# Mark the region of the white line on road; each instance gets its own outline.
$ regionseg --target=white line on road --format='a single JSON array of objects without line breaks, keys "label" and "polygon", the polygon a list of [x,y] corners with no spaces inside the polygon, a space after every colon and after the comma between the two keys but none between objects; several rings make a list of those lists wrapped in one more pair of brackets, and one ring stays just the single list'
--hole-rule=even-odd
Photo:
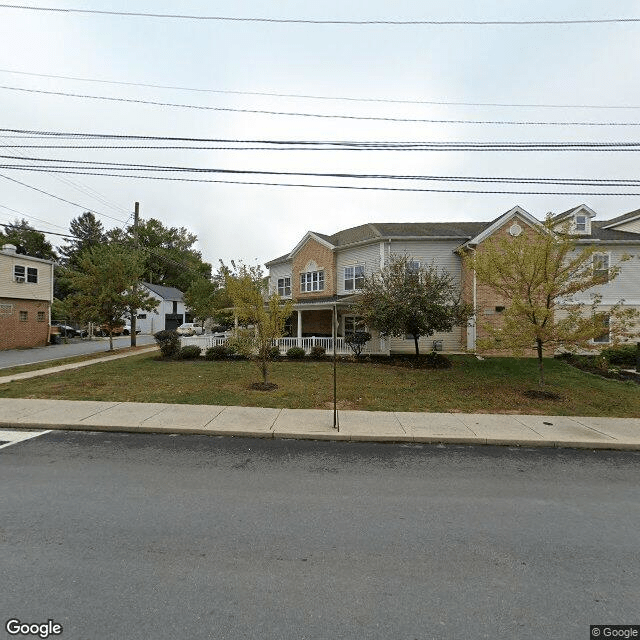
[{"label": "white line on road", "polygon": [[29,431],[7,430],[0,430],[0,442],[4,442],[0,445],[0,449],[11,446],[18,443],[49,433],[52,430],[38,431]]}]

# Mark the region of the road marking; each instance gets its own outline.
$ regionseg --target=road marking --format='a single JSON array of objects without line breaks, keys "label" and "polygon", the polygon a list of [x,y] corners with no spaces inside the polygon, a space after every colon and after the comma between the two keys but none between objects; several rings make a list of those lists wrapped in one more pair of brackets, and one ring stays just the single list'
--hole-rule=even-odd
[{"label": "road marking", "polygon": [[30,431],[8,430],[0,430],[0,449],[11,446],[18,443],[49,433],[52,430],[38,431]]}]

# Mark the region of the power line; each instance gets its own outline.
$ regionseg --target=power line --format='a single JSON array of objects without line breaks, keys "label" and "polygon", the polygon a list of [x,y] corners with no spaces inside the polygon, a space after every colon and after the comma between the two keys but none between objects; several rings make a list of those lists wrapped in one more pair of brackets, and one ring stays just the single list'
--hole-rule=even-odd
[{"label": "power line", "polygon": [[[110,201],[107,197],[101,194],[97,191],[86,185],[80,184],[62,176],[51,176],[55,179],[63,183],[68,185],[84,194],[94,198],[106,206],[124,213],[128,213],[128,211],[119,205]],[[21,157],[26,157],[22,153],[16,151]]]},{"label": "power line", "polygon": [[524,126],[590,126],[599,127],[640,126],[640,122],[603,122],[581,121],[541,121],[446,119],[424,118],[409,118],[386,116],[364,116],[344,114],[324,114],[305,112],[297,112],[210,106],[147,100],[132,98],[126,98],[46,90],[0,85],[0,89],[28,93],[47,95],[133,104],[143,104],[147,105],[210,111],[264,115],[329,119],[345,119],[355,121],[373,121],[419,123],[444,124],[466,124]]},{"label": "power line", "polygon": [[19,71],[8,69],[0,69],[0,73],[6,73],[36,77],[60,79],[93,83],[163,89],[229,95],[240,95],[270,97],[282,97],[286,98],[373,103],[405,104],[451,106],[497,107],[518,108],[599,109],[640,109],[640,105],[546,104],[542,103],[509,103],[452,101],[438,100],[398,99],[371,97],[334,96],[277,92],[238,90],[229,90],[189,87],[148,83],[119,81],[102,79]]},{"label": "power line", "polygon": [[[30,218],[49,225],[63,229],[65,228],[62,226],[42,219],[7,206],[0,204],[0,208],[2,208],[24,217]],[[43,232],[46,233],[55,233],[53,232]]]},{"label": "power line", "polygon": [[[302,148],[325,147],[329,150],[494,150],[500,151],[513,149],[530,151],[563,149],[594,150],[627,149],[634,150],[640,146],[639,141],[615,142],[611,141],[607,142],[577,141],[544,142],[444,141],[386,141],[294,140],[201,138],[189,137],[161,136],[126,134],[117,134],[47,131],[0,128],[0,132],[19,134],[28,138],[81,139],[130,140],[230,144],[259,144],[277,147],[298,145]],[[14,139],[19,136],[11,135]]]},{"label": "power line", "polygon": [[85,211],[90,211],[102,216],[116,221],[126,225],[126,222],[114,217],[91,208],[66,199],[39,188],[33,186],[0,173],[0,177],[28,188],[53,198],[84,210]]},{"label": "power line", "polygon": [[[66,238],[78,238],[70,234],[65,234],[49,231],[30,228],[26,231],[33,231],[39,233],[58,236]],[[1,223],[0,222],[0,226],[6,227],[14,227],[14,225],[10,223],[9,224]],[[25,215],[27,214],[22,214]]]},{"label": "power line", "polygon": [[[166,176],[156,176],[109,173],[86,171],[80,171],[68,169],[56,169],[27,167],[26,170],[39,172],[54,173],[61,173],[77,175],[91,175],[132,179],[142,179],[160,181],[203,183],[236,184],[262,186],[314,188],[403,192],[463,193],[470,194],[536,195],[602,196],[640,196],[640,192],[627,192],[623,193],[607,192],[552,192],[513,190],[482,190],[460,189],[438,189],[395,187],[386,187],[354,185],[333,185],[294,183],[270,182],[240,181],[196,178],[182,178]],[[1,164],[0,168],[4,168]]]},{"label": "power line", "polygon": [[[363,174],[342,172],[338,173],[237,169],[174,166],[75,160],[69,160],[31,157],[23,159],[33,162],[52,163],[39,165],[0,165],[7,169],[20,169],[27,170],[31,167],[41,169],[57,169],[69,167],[75,169],[133,171],[208,173],[240,175],[252,175],[360,179],[432,181],[445,182],[475,182],[496,183],[539,184],[587,186],[640,186],[640,179],[632,178],[592,178],[572,177],[568,178],[544,177],[451,176],[388,174]],[[0,155],[1,159],[16,159],[16,156]]]},{"label": "power line", "polygon": [[415,25],[436,26],[504,26],[527,25],[570,25],[593,24],[631,23],[640,22],[640,18],[567,19],[509,20],[352,20],[246,17],[199,15],[160,13],[130,12],[73,8],[39,7],[2,3],[0,8],[14,9],[74,14],[86,14],[131,17],[175,19],[214,21],[292,24],[339,25],[365,26],[372,25],[407,26]]}]

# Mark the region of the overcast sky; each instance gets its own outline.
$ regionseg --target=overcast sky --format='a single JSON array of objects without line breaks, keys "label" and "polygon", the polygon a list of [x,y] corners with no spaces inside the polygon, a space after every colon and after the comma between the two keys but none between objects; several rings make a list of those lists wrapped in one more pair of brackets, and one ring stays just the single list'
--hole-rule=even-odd
[{"label": "overcast sky", "polygon": [[[572,126],[427,123],[272,115],[161,106],[22,92],[8,87],[223,108],[408,119],[588,122],[640,122],[640,23],[510,26],[332,25],[168,19],[0,9],[0,128],[13,129],[199,138],[292,140],[523,142],[528,141],[639,141],[638,126]],[[402,192],[184,182],[100,176],[56,175],[3,168],[0,173],[78,204],[81,209],[0,177],[0,224],[24,215],[35,228],[62,232],[84,209],[96,212],[107,228],[123,225],[139,200],[142,218],[156,217],[169,226],[183,226],[197,234],[204,259],[216,265],[219,258],[263,262],[290,251],[308,229],[328,234],[366,222],[490,220],[517,204],[539,218],[586,202],[603,220],[640,208],[640,197]],[[147,150],[28,149],[26,144],[52,144],[45,140],[2,137],[3,155],[240,170],[454,176],[586,178],[638,178],[637,152],[470,152]],[[411,1],[217,2],[209,0],[41,0],[28,0],[28,6],[213,16],[353,20],[502,20],[638,18],[640,9],[638,1],[438,2]],[[179,174],[189,178],[343,185],[521,191],[609,191],[613,190],[548,185],[327,179],[280,176]],[[156,88],[24,75],[41,74],[229,92],[258,92],[403,101],[567,105],[571,108],[415,104],[283,97]],[[579,108],[575,105],[604,105],[635,108]]]}]

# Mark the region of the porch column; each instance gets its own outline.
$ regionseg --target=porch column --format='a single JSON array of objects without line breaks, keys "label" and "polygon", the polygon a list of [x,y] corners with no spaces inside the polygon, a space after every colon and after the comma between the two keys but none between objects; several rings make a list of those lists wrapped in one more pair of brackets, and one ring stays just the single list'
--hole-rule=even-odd
[{"label": "porch column", "polygon": [[302,311],[298,309],[297,314],[298,314],[297,319],[297,346],[300,347],[302,346]]}]

